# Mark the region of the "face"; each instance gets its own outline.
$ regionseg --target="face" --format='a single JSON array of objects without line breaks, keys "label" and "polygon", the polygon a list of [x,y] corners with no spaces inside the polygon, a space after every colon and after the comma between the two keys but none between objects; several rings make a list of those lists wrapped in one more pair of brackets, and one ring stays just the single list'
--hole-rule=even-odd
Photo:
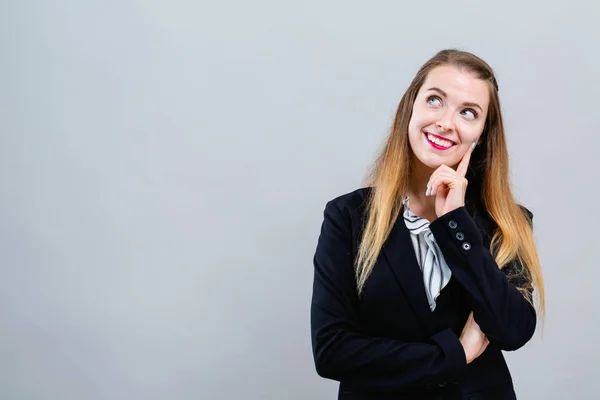
[{"label": "face", "polygon": [[490,96],[488,83],[478,78],[472,73],[463,71],[455,66],[439,66],[430,71],[415,100],[409,125],[409,142],[417,161],[434,170],[442,164],[454,167],[458,164],[472,143],[478,141],[483,131],[487,114]]}]

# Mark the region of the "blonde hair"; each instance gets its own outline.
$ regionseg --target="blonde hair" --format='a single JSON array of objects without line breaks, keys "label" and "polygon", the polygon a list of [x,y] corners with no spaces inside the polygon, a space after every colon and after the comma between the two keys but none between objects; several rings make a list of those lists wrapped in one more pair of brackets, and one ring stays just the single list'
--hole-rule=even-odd
[{"label": "blonde hair", "polygon": [[[412,169],[412,153],[408,138],[408,128],[415,99],[429,72],[437,66],[452,65],[475,74],[478,78],[488,82],[490,90],[490,102],[484,130],[481,136],[480,143],[473,152],[467,177],[469,181],[467,195],[481,199],[484,208],[497,226],[491,241],[490,250],[501,269],[514,262],[518,262],[524,267],[518,273],[535,287],[539,312],[544,313],[544,284],[532,228],[530,216],[517,204],[511,190],[509,178],[509,160],[498,94],[498,85],[491,67],[479,57],[464,51],[450,49],[440,51],[420,68],[400,102],[390,134],[375,162],[367,179],[367,184],[374,187],[367,202],[367,217],[356,261],[356,278],[359,295],[361,293],[402,206],[402,200],[407,193]],[[527,291],[529,288],[518,288],[533,305]]]}]

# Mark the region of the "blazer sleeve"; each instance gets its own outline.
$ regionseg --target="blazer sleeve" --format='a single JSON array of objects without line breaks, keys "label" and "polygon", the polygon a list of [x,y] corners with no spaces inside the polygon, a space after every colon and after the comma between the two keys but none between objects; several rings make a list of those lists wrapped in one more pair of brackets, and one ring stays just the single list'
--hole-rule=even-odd
[{"label": "blazer sleeve", "polygon": [[[518,272],[523,267],[517,260],[505,268],[510,274],[500,270],[489,250],[485,247],[481,233],[477,225],[464,206],[447,213],[432,222],[430,228],[445,259],[457,280],[467,292],[470,305],[473,311],[474,318],[491,343],[504,350],[516,350],[528,342],[533,335],[536,327],[536,312],[533,306],[516,287],[527,288],[530,298],[533,290],[530,283],[518,278]],[[525,209],[531,220],[533,215]]]},{"label": "blazer sleeve", "polygon": [[339,381],[351,380],[353,384],[368,389],[387,391],[400,391],[410,387],[439,385],[460,380],[466,372],[466,357],[462,346],[454,332],[450,328],[440,332],[423,342],[408,342],[363,334],[357,311],[358,304],[353,263],[351,231],[349,215],[345,218],[333,202],[329,202],[325,208],[323,221],[314,258],[314,277],[311,310],[311,335],[313,354],[317,373],[323,377]]}]

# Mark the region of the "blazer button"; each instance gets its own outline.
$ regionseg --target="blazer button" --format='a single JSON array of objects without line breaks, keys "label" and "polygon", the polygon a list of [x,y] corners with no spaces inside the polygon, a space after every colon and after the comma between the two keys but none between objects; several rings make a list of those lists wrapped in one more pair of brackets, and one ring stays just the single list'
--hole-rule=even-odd
[{"label": "blazer button", "polygon": [[456,239],[459,239],[457,240],[462,241],[464,238],[464,234],[460,232],[457,232],[456,235]]},{"label": "blazer button", "polygon": [[462,247],[465,251],[469,251],[471,248],[471,244],[469,242],[465,242],[462,245]]},{"label": "blazer button", "polygon": [[458,225],[455,221],[451,220],[449,223],[449,227],[452,229],[456,229]]},{"label": "blazer button", "polygon": [[443,388],[444,387],[446,386],[446,382],[443,382],[438,385],[438,386]]}]

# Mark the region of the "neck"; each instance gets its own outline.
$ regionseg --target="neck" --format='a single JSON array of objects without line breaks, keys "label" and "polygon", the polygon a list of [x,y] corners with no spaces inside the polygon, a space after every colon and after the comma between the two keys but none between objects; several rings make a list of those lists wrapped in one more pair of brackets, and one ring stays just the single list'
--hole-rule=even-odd
[{"label": "neck", "polygon": [[409,190],[408,194],[411,204],[416,206],[424,212],[435,212],[435,197],[429,196],[425,196],[427,188],[427,184],[432,174],[435,170],[425,165],[417,159],[413,164],[413,169],[409,185]]}]

